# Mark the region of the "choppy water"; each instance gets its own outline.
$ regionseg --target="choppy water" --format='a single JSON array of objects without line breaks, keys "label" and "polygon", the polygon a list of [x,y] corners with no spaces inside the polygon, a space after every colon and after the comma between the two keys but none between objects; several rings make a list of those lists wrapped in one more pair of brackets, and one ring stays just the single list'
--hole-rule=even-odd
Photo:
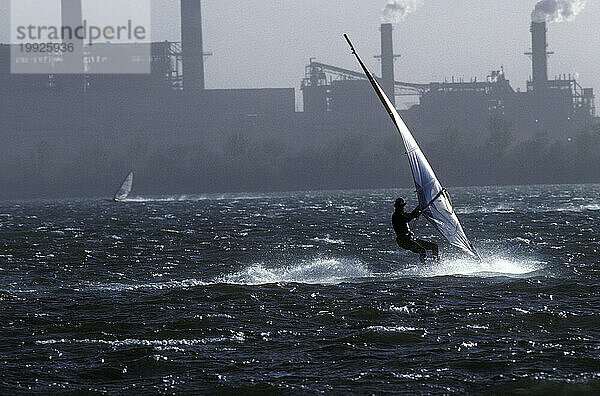
[{"label": "choppy water", "polygon": [[[421,266],[416,256],[397,250],[389,222],[395,196],[413,197],[411,190],[395,190],[239,195],[137,199],[119,205],[101,200],[0,202],[0,393],[72,391],[228,392],[367,393],[535,392],[598,393],[600,387],[600,185],[452,189],[455,204],[466,231],[485,257],[518,243],[521,249],[511,255],[474,263],[443,244],[444,261]],[[416,234],[442,242],[422,220]]]}]

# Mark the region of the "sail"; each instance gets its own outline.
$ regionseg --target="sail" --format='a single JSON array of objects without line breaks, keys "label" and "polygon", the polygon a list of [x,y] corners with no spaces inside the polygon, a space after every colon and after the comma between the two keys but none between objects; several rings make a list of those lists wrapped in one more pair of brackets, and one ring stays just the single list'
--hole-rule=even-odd
[{"label": "sail", "polygon": [[118,201],[125,200],[128,196],[131,191],[132,187],[133,179],[133,172],[130,172],[127,176],[122,183],[121,187],[119,189],[115,194],[113,200]]},{"label": "sail", "polygon": [[479,257],[464,231],[454,211],[450,197],[446,190],[442,187],[429,163],[409,130],[393,105],[355,50],[348,36],[344,35],[357,59],[399,132],[402,138],[411,169],[420,207],[423,215],[449,243],[463,250],[472,256]]}]

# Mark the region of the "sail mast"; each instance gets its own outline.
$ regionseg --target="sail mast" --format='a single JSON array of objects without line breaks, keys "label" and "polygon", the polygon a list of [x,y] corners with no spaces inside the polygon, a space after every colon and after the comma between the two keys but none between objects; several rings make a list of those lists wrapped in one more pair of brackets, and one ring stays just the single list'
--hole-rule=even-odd
[{"label": "sail mast", "polygon": [[[403,144],[405,148],[405,154],[409,156],[409,149],[400,128],[399,121],[406,128],[403,121],[399,116],[390,100],[388,99],[383,90],[379,85],[354,48],[353,44],[347,34],[344,34],[344,37],[348,43],[354,56],[355,56],[368,79],[375,90],[380,100],[384,106],[389,116],[391,117],[394,124],[401,136]],[[416,186],[417,182],[414,177],[415,172],[412,164],[409,160],[409,164],[411,168],[411,174],[413,177],[413,181]],[[393,113],[396,112],[396,115]]]}]

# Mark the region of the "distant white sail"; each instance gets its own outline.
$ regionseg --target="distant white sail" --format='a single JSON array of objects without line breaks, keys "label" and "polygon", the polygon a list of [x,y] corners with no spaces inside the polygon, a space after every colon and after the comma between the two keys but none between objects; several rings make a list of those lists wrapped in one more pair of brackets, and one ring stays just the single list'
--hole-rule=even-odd
[{"label": "distant white sail", "polygon": [[347,35],[344,35],[358,61],[398,130],[402,138],[409,161],[415,185],[420,207],[423,212],[423,216],[437,229],[439,233],[447,239],[449,243],[463,250],[474,257],[479,257],[464,231],[454,211],[449,194],[441,185],[431,167],[408,128],[387,96],[354,49],[353,45]]},{"label": "distant white sail", "polygon": [[133,177],[133,172],[132,170],[127,176],[122,183],[120,188],[119,189],[115,194],[113,199],[116,201],[121,201],[126,199],[130,193],[132,189]]}]

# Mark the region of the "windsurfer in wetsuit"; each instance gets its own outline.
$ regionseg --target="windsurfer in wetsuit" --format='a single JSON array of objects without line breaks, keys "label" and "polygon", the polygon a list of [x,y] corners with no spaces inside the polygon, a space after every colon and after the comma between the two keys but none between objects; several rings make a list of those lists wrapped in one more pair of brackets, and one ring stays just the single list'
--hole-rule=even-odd
[{"label": "windsurfer in wetsuit", "polygon": [[392,222],[394,230],[397,236],[396,240],[400,248],[402,248],[419,254],[421,262],[424,263],[427,256],[426,251],[428,250],[432,251],[433,256],[436,260],[439,259],[439,250],[437,244],[423,240],[415,238],[414,234],[410,231],[409,222],[419,217],[422,213],[419,207],[415,208],[412,212],[408,213],[403,210],[406,204],[402,198],[398,198],[395,202],[395,211],[392,217]]}]

